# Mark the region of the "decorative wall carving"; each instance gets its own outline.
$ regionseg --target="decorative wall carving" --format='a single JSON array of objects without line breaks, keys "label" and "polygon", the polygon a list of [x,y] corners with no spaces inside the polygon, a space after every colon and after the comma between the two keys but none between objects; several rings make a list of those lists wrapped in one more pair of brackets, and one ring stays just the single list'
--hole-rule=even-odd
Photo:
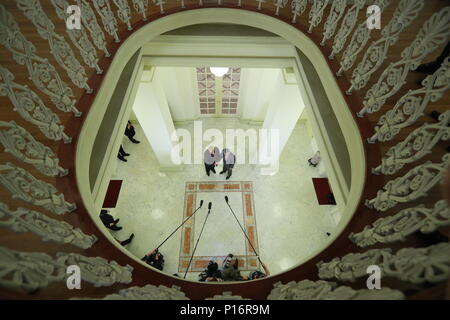
[{"label": "decorative wall carving", "polygon": [[63,214],[74,211],[76,208],[76,204],[65,201],[63,194],[59,193],[53,185],[37,179],[25,170],[16,166],[11,163],[7,163],[6,165],[0,165],[0,182],[5,188],[11,192],[14,199],[18,198],[26,202],[34,205],[43,207],[48,210],[56,214]]},{"label": "decorative wall carving", "polygon": [[276,10],[275,15],[279,16],[279,10],[283,8],[288,4],[288,0],[274,0],[274,5],[276,8]]},{"label": "decorative wall carving", "polygon": [[432,210],[423,206],[405,209],[392,216],[378,219],[372,225],[366,226],[362,232],[354,234],[350,234],[349,239],[360,247],[365,247],[379,243],[391,243],[399,241],[404,241],[410,235],[418,231],[425,233],[429,233],[434,231],[441,227],[450,225],[450,210],[448,204],[445,200],[437,201]]},{"label": "decorative wall carving", "polygon": [[[146,14],[148,10],[148,0],[133,0],[133,6],[136,11],[143,16],[143,20],[146,21],[147,21],[147,16]],[[182,8],[184,8],[184,1],[182,0]]]},{"label": "decorative wall carving", "polygon": [[450,153],[443,156],[442,163],[434,163],[428,161],[412,169],[405,175],[389,182],[378,192],[376,197],[370,200],[366,200],[366,206],[373,208],[379,211],[385,211],[395,206],[399,203],[404,203],[415,200],[427,195],[428,191],[441,181],[444,172],[450,164]]},{"label": "decorative wall carving", "polygon": [[327,40],[332,38],[335,33],[336,28],[338,23],[344,14],[347,4],[347,0],[333,0],[331,8],[328,17],[324,25],[324,29],[323,38],[320,44],[322,46],[324,46]]},{"label": "decorative wall carving", "polygon": [[118,29],[117,22],[117,21],[110,7],[109,1],[103,0],[92,0],[92,2],[94,6],[102,21],[105,31],[110,35],[114,37],[116,43],[120,42],[120,40],[117,34]]},{"label": "decorative wall carving", "polygon": [[[330,59],[334,59],[335,55],[341,51],[345,44],[349,35],[350,35],[356,25],[359,12],[364,6],[366,0],[356,0],[352,6],[348,10],[343,19],[341,26],[339,30],[334,38],[333,47],[332,45],[333,50],[329,57]],[[365,29],[369,29],[367,26],[367,24]],[[336,26],[333,27],[336,28]]]},{"label": "decorative wall carving", "polygon": [[416,90],[411,90],[401,98],[398,101],[394,107],[381,116],[375,129],[375,133],[372,137],[368,139],[369,143],[373,143],[377,140],[383,142],[392,140],[402,129],[413,124],[424,114],[424,110],[430,102],[435,102],[442,98],[446,92],[450,87],[450,58],[447,58],[438,70],[432,75],[426,77],[422,82],[423,87]]},{"label": "decorative wall carving", "polygon": [[205,300],[250,300],[252,299],[244,298],[241,296],[234,296],[233,297],[232,292],[224,292],[220,295],[214,295],[214,296],[210,298],[206,298]]},{"label": "decorative wall carving", "polygon": [[160,13],[163,14],[164,14],[164,6],[166,2],[163,0],[153,0],[154,4],[160,7]]},{"label": "decorative wall carving", "polygon": [[117,14],[119,18],[123,23],[127,25],[128,30],[132,30],[133,29],[131,23],[131,10],[128,4],[128,0],[113,0],[118,9]]},{"label": "decorative wall carving", "polygon": [[114,261],[109,262],[105,259],[100,257],[88,257],[73,253],[62,253],[60,252],[56,254],[56,260],[58,264],[66,266],[73,265],[79,266],[81,270],[82,280],[90,283],[97,287],[111,286],[116,283],[123,283],[127,284],[132,282],[132,274],[133,268],[128,265],[122,266]]},{"label": "decorative wall carving", "polygon": [[[85,64],[92,68],[96,70],[97,74],[102,74],[103,72],[98,63],[97,52],[95,48],[89,38],[84,28],[78,29],[72,29],[66,28],[66,32],[67,32],[72,42],[78,49],[82,57]],[[59,18],[65,21],[69,18],[70,14],[67,13],[67,8],[69,7],[69,3],[65,0],[51,0],[51,2],[55,8],[56,11]]]},{"label": "decorative wall carving", "polygon": [[96,242],[97,238],[93,235],[89,236],[83,233],[80,229],[76,228],[76,229],[68,223],[50,218],[39,212],[19,207],[16,211],[11,211],[4,203],[0,202],[0,227],[5,227],[9,228],[15,232],[31,232],[41,237],[43,241],[51,241],[62,244],[70,244],[84,249],[88,249]]},{"label": "decorative wall carving", "polygon": [[309,14],[309,26],[308,33],[312,33],[313,28],[317,27],[321,22],[324,11],[329,2],[329,0],[314,0],[312,7]]},{"label": "decorative wall carving", "polygon": [[446,141],[450,139],[450,127],[448,126],[450,123],[450,110],[440,115],[440,122],[438,123],[424,124],[415,130],[404,140],[395,146],[388,150],[386,154],[382,159],[381,165],[373,169],[372,168],[372,173],[377,174],[381,173],[387,175],[391,175],[397,172],[407,164],[415,162],[432,152],[433,147],[440,141]]},{"label": "decorative wall carving", "polygon": [[12,54],[14,59],[18,64],[26,66],[30,75],[30,79],[40,91],[49,96],[51,100],[60,111],[67,112],[73,112],[78,118],[82,113],[78,111],[75,106],[76,102],[73,98],[74,96],[71,89],[60,77],[54,66],[50,64],[48,60],[36,55],[36,49],[34,45],[24,37],[20,30],[18,25],[11,14],[0,3],[0,43],[8,49]]},{"label": "decorative wall carving", "polygon": [[180,291],[180,287],[174,286],[170,288],[161,285],[157,287],[153,285],[147,285],[143,287],[133,287],[121,290],[117,293],[106,296],[103,300],[190,300],[185,296],[184,292]]},{"label": "decorative wall carving", "polygon": [[380,110],[388,98],[397,93],[406,82],[405,80],[410,70],[415,70],[427,55],[433,51],[450,38],[450,24],[446,23],[450,20],[450,6],[436,13],[426,22],[411,45],[402,52],[402,59],[389,65],[383,72],[377,82],[367,92],[363,102],[364,106],[357,115],[361,117],[367,113],[374,113]]},{"label": "decorative wall carving", "polygon": [[68,174],[68,170],[59,166],[59,160],[50,148],[35,140],[31,134],[26,130],[18,125],[13,121],[8,122],[0,121],[0,143],[4,146],[4,151],[10,153],[19,160],[32,165],[42,173],[48,176],[64,176]]},{"label": "decorative wall carving", "polygon": [[43,132],[46,137],[52,140],[57,141],[63,140],[66,144],[71,142],[71,138],[64,133],[64,126],[60,124],[60,119],[53,111],[46,107],[38,95],[33,92],[29,87],[20,85],[14,82],[14,75],[4,67],[0,66],[0,95],[6,96],[11,100],[14,109],[21,117],[35,125]]},{"label": "decorative wall carving", "polygon": [[[353,66],[358,55],[365,47],[367,43],[370,38],[372,30],[367,27],[367,21],[363,21],[356,29],[352,36],[350,43],[346,46],[346,50],[343,52],[340,63],[341,67],[337,73],[338,76],[341,76],[343,71],[348,71]],[[350,31],[344,25],[341,27],[343,38],[336,38],[335,42],[333,45],[333,51],[331,55],[330,54],[330,59],[333,59],[336,54],[340,52],[343,48],[346,40],[348,36],[347,31]],[[373,2],[381,9],[381,13],[389,4],[389,0],[377,0]],[[341,31],[341,29],[338,33],[338,35]]]},{"label": "decorative wall carving", "polygon": [[52,21],[50,20],[40,4],[39,0],[16,0],[17,6],[23,13],[33,24],[42,38],[47,40],[51,49],[51,52],[60,66],[65,70],[72,81],[77,87],[86,89],[87,93],[91,93],[92,91],[87,83],[87,77],[84,69],[74,55],[72,49],[62,36],[61,36],[54,31],[55,27]]},{"label": "decorative wall carving", "polygon": [[283,285],[281,282],[275,283],[273,288],[267,299],[270,300],[402,300],[405,298],[403,293],[400,291],[387,288],[383,288],[379,290],[368,290],[370,289],[355,290],[349,287],[343,286],[339,286],[334,282],[329,282],[321,280],[316,281],[306,280],[298,282],[292,281]]},{"label": "decorative wall carving", "polygon": [[346,93],[350,95],[353,90],[359,90],[365,87],[370,79],[372,74],[376,72],[381,66],[386,58],[389,48],[394,45],[397,41],[400,33],[410,25],[417,17],[419,12],[424,7],[424,0],[411,1],[409,0],[401,0],[399,5],[394,13],[393,17],[387,26],[382,29],[382,37],[378,40],[373,42],[369,47],[365,53],[363,59],[355,69],[354,69],[351,81],[351,86]]},{"label": "decorative wall carving", "polygon": [[94,11],[86,0],[76,0],[79,7],[80,7],[81,11],[82,18],[81,22],[83,26],[89,31],[92,39],[96,47],[104,52],[106,57],[110,57],[110,54],[107,48],[107,46],[104,32],[98,23],[96,16]]},{"label": "decorative wall carving", "polygon": [[262,3],[264,3],[267,1],[265,0],[256,0],[257,3],[258,1],[258,5],[257,9],[260,10],[261,10]]},{"label": "decorative wall carving", "polygon": [[10,248],[0,247],[0,286],[8,288],[20,288],[32,292],[45,287],[54,282],[65,281],[67,276],[66,270],[69,265],[78,265],[81,270],[81,279],[93,284],[97,287],[104,286],[109,286],[116,283],[130,283],[132,267],[128,266],[123,267],[119,265],[114,261],[109,262],[103,258],[97,257],[85,257],[77,254],[57,253],[55,259],[46,253],[38,252],[22,252],[9,249]]},{"label": "decorative wall carving", "polygon": [[291,5],[293,17],[292,19],[292,23],[296,23],[297,17],[303,14],[303,13],[306,9],[307,8],[308,0],[292,0]]},{"label": "decorative wall carving", "polygon": [[450,243],[444,242],[424,248],[404,248],[400,250],[395,254],[391,254],[391,249],[375,249],[369,250],[363,253],[350,253],[341,258],[334,258],[332,261],[325,263],[321,261],[317,264],[320,279],[330,279],[334,278],[343,281],[353,281],[359,278],[367,276],[367,267],[371,265],[375,265],[379,266],[382,273],[382,277],[393,277],[408,282],[416,284],[429,283],[437,283],[447,280],[450,272]]}]

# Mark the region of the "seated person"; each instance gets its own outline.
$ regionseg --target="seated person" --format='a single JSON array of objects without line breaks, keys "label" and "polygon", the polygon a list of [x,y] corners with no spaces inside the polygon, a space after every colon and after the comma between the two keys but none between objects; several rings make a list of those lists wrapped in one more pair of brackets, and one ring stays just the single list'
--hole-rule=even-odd
[{"label": "seated person", "polygon": [[207,267],[199,276],[199,281],[208,282],[224,281],[222,279],[222,277],[221,272],[218,267],[217,263],[213,261],[209,261],[209,263]]},{"label": "seated person", "polygon": [[308,160],[309,165],[315,167],[318,165],[321,159],[320,155],[320,151],[317,151],[313,157],[309,159]]},{"label": "seated person", "polygon": [[117,224],[118,223],[120,219],[118,219],[114,220],[113,216],[109,214],[107,210],[102,209],[100,214],[100,218],[105,227],[114,231],[117,231],[122,229],[122,227],[118,227]]},{"label": "seated person", "polygon": [[262,268],[263,266],[264,272],[258,271],[258,270],[250,272],[250,273],[247,279],[245,280],[253,280],[263,278],[270,275],[270,273],[265,264],[261,263]]},{"label": "seated person", "polygon": [[229,254],[230,259],[229,258],[229,262],[225,259],[224,268],[222,271],[222,279],[225,281],[240,281],[245,279],[241,276],[239,269],[238,271],[238,259],[233,256],[231,258]]},{"label": "seated person", "polygon": [[163,270],[164,264],[164,258],[162,254],[160,253],[159,253],[158,249],[156,249],[151,252],[143,257],[141,260],[145,262],[151,266],[161,271]]}]

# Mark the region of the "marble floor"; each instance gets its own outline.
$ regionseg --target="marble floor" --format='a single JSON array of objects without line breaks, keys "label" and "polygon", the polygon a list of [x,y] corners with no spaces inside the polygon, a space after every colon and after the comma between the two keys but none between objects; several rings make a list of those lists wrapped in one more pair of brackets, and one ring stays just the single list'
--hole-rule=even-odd
[{"label": "marble floor", "polygon": [[[331,213],[335,206],[318,205],[311,177],[321,176],[319,169],[308,166],[307,159],[314,154],[310,137],[304,123],[298,123],[281,155],[279,172],[272,176],[260,175],[253,165],[236,165],[230,180],[225,181],[224,176],[219,174],[206,176],[203,165],[186,165],[183,172],[159,172],[159,164],[139,125],[135,125],[140,144],[133,144],[124,136],[123,148],[130,154],[127,162],[119,161],[116,173],[112,178],[124,180],[116,208],[110,210],[111,214],[120,219],[123,230],[112,233],[117,239],[124,240],[133,232],[136,238],[126,247],[130,252],[140,258],[160,244],[185,218],[189,184],[193,182],[199,189],[201,184],[217,185],[216,190],[198,189],[195,193],[195,202],[191,204],[194,209],[199,205],[200,200],[204,200],[203,206],[186,225],[192,227],[190,231],[180,228],[160,249],[165,258],[164,272],[183,276],[188,252],[184,244],[189,241],[189,256],[195,246],[207,213],[208,202],[212,202],[212,209],[195,252],[195,258],[185,279],[197,280],[201,264],[211,258],[216,259],[221,266],[223,256],[232,253],[247,261],[239,265],[245,270],[255,269],[252,260],[252,250],[236,220],[225,203],[224,197],[226,194],[238,220],[247,232],[253,232],[252,242],[261,259],[266,265],[272,274],[280,273],[307,261],[318,248],[329,242],[327,232],[332,233],[337,223]],[[228,128],[241,128],[245,130],[253,127],[242,123],[235,119],[218,119],[210,118],[203,120],[203,129],[214,128],[221,130]],[[252,221],[245,221],[248,209],[245,200],[245,194],[251,194]],[[240,185],[240,191],[220,190],[226,184]],[[176,127],[192,130],[194,124],[188,123]],[[245,182],[251,183],[251,190],[245,189]],[[249,272],[243,271],[244,276]]]}]

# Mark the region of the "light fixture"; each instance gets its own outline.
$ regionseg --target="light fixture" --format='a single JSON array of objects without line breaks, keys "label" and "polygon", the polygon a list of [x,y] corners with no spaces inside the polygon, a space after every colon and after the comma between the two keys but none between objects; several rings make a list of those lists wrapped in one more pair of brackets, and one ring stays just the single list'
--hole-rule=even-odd
[{"label": "light fixture", "polygon": [[227,67],[210,67],[210,70],[215,76],[220,77],[224,76],[229,70],[229,68]]}]

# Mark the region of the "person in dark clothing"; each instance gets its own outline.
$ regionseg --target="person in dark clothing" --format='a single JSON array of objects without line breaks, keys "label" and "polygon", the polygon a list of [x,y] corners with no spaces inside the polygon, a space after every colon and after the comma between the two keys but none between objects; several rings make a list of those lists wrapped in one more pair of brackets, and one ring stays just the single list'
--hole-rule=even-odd
[{"label": "person in dark clothing", "polygon": [[240,281],[245,279],[241,276],[239,269],[238,271],[238,259],[235,257],[231,257],[229,263],[224,263],[224,268],[222,272],[222,277],[224,281]]},{"label": "person in dark clothing", "polygon": [[207,267],[199,276],[199,281],[206,282],[219,282],[223,281],[222,276],[217,263],[213,261],[209,261],[209,263]]},{"label": "person in dark clothing", "polygon": [[124,246],[128,245],[132,241],[134,237],[134,233],[132,233],[129,238],[123,241],[120,241],[116,239],[122,246]]},{"label": "person in dark clothing", "polygon": [[118,155],[118,158],[123,161],[126,162],[127,162],[127,158],[126,160],[125,157],[131,155],[128,153],[126,153],[121,144],[120,147]]},{"label": "person in dark clothing", "polygon": [[231,177],[232,173],[232,168],[233,170],[236,159],[235,155],[228,149],[223,149],[221,156],[222,156],[223,160],[223,168],[221,173],[220,171],[220,174],[227,173],[226,180],[227,180]]},{"label": "person in dark clothing", "polygon": [[118,223],[120,219],[118,219],[114,220],[113,216],[109,214],[107,210],[102,209],[100,214],[100,218],[105,227],[114,231],[118,231],[122,229],[122,227],[118,227],[117,224]]},{"label": "person in dark clothing", "polygon": [[161,271],[163,270],[164,264],[164,256],[160,253],[159,253],[158,249],[156,249],[151,252],[143,257],[142,260],[151,266]]},{"label": "person in dark clothing", "polygon": [[250,272],[249,277],[245,280],[253,280],[263,278],[270,275],[270,273],[268,269],[265,265],[266,264],[261,263],[261,265],[264,270],[264,272],[258,271],[254,271]]},{"label": "person in dark clothing", "polygon": [[445,48],[439,57],[434,61],[420,65],[419,65],[415,71],[426,74],[432,74],[438,70],[441,66],[444,61],[450,54],[450,42],[448,42]]},{"label": "person in dark clothing", "polygon": [[128,121],[125,131],[125,135],[129,138],[130,141],[136,144],[140,143],[140,141],[135,140],[134,137],[136,134],[134,126],[132,125],[130,121]]}]

